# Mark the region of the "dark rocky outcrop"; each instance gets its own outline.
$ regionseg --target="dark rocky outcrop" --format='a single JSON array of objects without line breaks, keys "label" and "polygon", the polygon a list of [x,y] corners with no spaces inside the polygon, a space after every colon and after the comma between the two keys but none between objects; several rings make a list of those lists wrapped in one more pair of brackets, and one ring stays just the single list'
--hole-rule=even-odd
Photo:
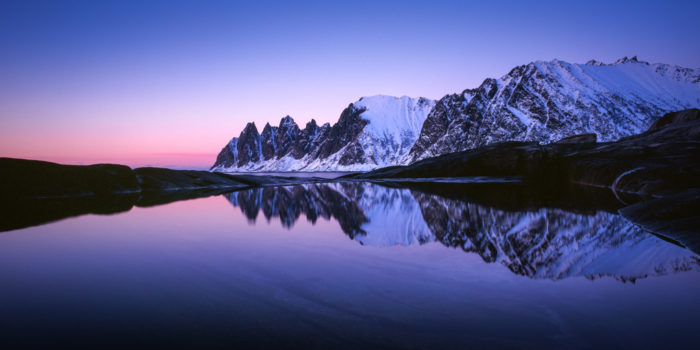
[{"label": "dark rocky outcrop", "polygon": [[654,131],[659,130],[668,125],[675,124],[690,122],[700,119],[700,110],[696,109],[690,109],[686,110],[668,113],[661,118],[655,121],[650,127],[648,131]]},{"label": "dark rocky outcrop", "polygon": [[330,124],[326,124],[322,127],[319,127],[314,119],[312,119],[301,132],[296,142],[291,145],[291,154],[296,159],[301,159],[306,155],[311,153],[311,150],[316,149],[320,140],[324,139],[328,135],[323,135],[318,138],[319,134],[327,134],[330,128]]},{"label": "dark rocky outcrop", "polygon": [[64,165],[48,162],[7,158],[0,158],[0,194],[0,231],[11,230],[40,224],[68,217],[86,214],[110,214],[129,210],[134,206],[154,206],[181,200],[211,196],[244,188],[322,181],[317,178],[303,178],[267,176],[235,175],[204,171],[178,170],[148,167],[132,169],[123,165],[105,164],[82,166]]},{"label": "dark rocky outcrop", "polygon": [[585,134],[575,135],[563,138],[557,141],[557,143],[563,144],[572,143],[593,143],[597,142],[597,138],[596,134],[588,133],[589,134]]},{"label": "dark rocky outcrop", "polygon": [[226,146],[224,146],[217,156],[215,164],[220,164],[225,167],[229,167],[233,166],[237,164],[237,149],[238,137],[234,137]]},{"label": "dark rocky outcrop", "polygon": [[281,119],[276,137],[276,153],[273,155],[277,158],[280,158],[288,154],[295,143],[301,131],[296,123],[289,115]]},{"label": "dark rocky outcrop", "polygon": [[133,170],[138,180],[141,191],[177,191],[184,190],[201,189],[205,188],[210,189],[217,188],[232,189],[245,187],[251,184],[247,181],[242,181],[235,176],[226,174],[205,171],[185,170],[175,170],[163,168],[146,167],[142,168],[137,168]]},{"label": "dark rocky outcrop", "polygon": [[[364,109],[357,108],[351,103],[342,113],[337,123],[331,128],[329,136],[326,140],[324,140],[320,146],[318,157],[325,158],[337,152],[350,143],[355,140],[367,123],[368,122],[360,117]],[[350,164],[349,162],[352,157],[347,155],[343,164]]]},{"label": "dark rocky outcrop", "polygon": [[185,199],[201,197],[248,186],[252,183],[243,179],[236,179],[228,175],[199,171],[184,171],[156,168],[140,168],[133,170],[127,166],[111,164],[102,164],[85,166],[63,165],[49,162],[8,158],[0,158],[0,194],[0,231],[6,231],[45,223],[73,216],[88,214],[111,214],[130,210],[134,206],[151,206]]},{"label": "dark rocky outcrop", "polygon": [[139,192],[140,188],[137,178],[132,170],[127,166],[111,164],[101,164],[84,166],[70,165],[62,165],[54,163],[41,161],[9,158],[0,158],[0,193],[5,197],[44,197],[101,195],[118,193]]},{"label": "dark rocky outcrop", "polygon": [[88,214],[111,214],[130,210],[134,206],[150,206],[186,199],[206,196],[249,186],[255,183],[247,179],[237,179],[229,175],[200,171],[187,171],[156,168],[140,168],[133,170],[127,166],[111,164],[102,164],[85,166],[63,165],[49,162],[8,158],[0,158],[0,218],[0,231],[6,231],[45,223],[73,216]]},{"label": "dark rocky outcrop", "polygon": [[236,143],[238,160],[237,161],[238,167],[251,162],[259,162],[262,158],[262,148],[260,135],[254,123],[248,123],[242,132]]},{"label": "dark rocky outcrop", "polygon": [[277,150],[277,135],[278,127],[272,127],[267,122],[260,136],[261,138],[261,145],[262,159],[267,160],[271,159],[276,156]]}]

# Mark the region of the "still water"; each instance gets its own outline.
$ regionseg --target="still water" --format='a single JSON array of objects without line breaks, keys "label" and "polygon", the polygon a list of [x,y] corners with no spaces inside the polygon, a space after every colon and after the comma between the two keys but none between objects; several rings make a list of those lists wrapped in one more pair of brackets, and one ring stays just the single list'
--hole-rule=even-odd
[{"label": "still water", "polygon": [[0,233],[0,348],[130,347],[313,348],[393,349],[450,348],[649,348],[690,347],[700,342],[700,256],[691,251],[641,230],[604,205],[571,205],[550,200],[535,201],[512,195],[513,190],[425,189],[350,182],[253,189],[107,215],[82,215],[47,224]]}]

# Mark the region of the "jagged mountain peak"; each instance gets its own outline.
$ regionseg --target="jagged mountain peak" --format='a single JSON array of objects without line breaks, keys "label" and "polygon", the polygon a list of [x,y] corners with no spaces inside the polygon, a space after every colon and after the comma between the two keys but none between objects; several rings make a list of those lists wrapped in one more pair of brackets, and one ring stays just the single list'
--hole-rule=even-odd
[{"label": "jagged mountain peak", "polygon": [[[406,154],[416,139],[423,123],[435,102],[426,98],[397,97],[381,95],[363,97],[349,105],[341,114],[336,124],[332,125],[326,123],[319,127],[313,118],[302,131],[290,116],[283,117],[278,128],[271,127],[270,132],[262,135],[260,156],[258,161],[240,161],[240,155],[234,165],[216,162],[214,169],[249,170],[366,170],[381,166],[398,164],[399,160]],[[239,140],[236,146],[239,156],[243,149],[252,148]],[[221,159],[235,158],[230,148],[221,151],[231,153]]]},{"label": "jagged mountain peak", "polygon": [[637,56],[633,56],[630,58],[629,58],[626,56],[623,57],[615,61],[612,65],[622,64],[631,63],[637,63],[650,64],[647,62],[638,60],[638,58]]},{"label": "jagged mountain peak", "polygon": [[[283,117],[278,128],[273,127],[260,139],[254,124],[247,125],[241,135],[220,151],[228,154],[219,156],[213,169],[246,170],[310,170],[368,170],[383,166],[406,164],[427,157],[479,147],[500,141],[533,141],[547,143],[578,134],[595,134],[599,141],[611,141],[646,130],[656,118],[670,111],[700,107],[700,70],[658,63],[650,64],[635,57],[622,57],[611,65],[593,59],[584,64],[575,64],[560,60],[536,61],[515,67],[500,78],[486,78],[480,86],[445,96],[438,101],[422,98],[398,97],[382,95],[364,96],[346,107],[334,126],[327,123],[320,127],[312,119],[302,131],[290,116]],[[260,149],[256,157],[255,146]]]},{"label": "jagged mountain peak", "polygon": [[[583,65],[592,66],[612,66],[621,64],[634,63],[638,63],[648,65],[650,65],[650,63],[646,61],[639,60],[638,56],[635,55],[630,57],[624,56],[616,60],[612,63],[605,63],[601,61],[594,59],[588,61]],[[565,60],[554,59],[551,61],[536,61],[532,63],[562,63],[569,64]]]},{"label": "jagged mountain peak", "polygon": [[499,79],[487,79],[476,90],[468,90],[468,94],[445,96],[431,112],[424,125],[418,140],[410,152],[409,162],[446,153],[474,148],[501,141],[535,141],[546,143],[577,134],[594,133],[600,141],[611,141],[644,131],[657,117],[674,110],[680,110],[700,106],[700,70],[684,68],[662,64],[647,64],[634,57],[620,60],[616,65],[603,65],[596,61],[588,64],[574,64],[559,60],[539,61],[516,67]]},{"label": "jagged mountain peak", "polygon": [[284,117],[280,120],[279,128],[280,127],[291,125],[296,125],[296,123],[292,117],[288,115]]},{"label": "jagged mountain peak", "polygon": [[594,66],[602,66],[606,64],[602,62],[594,59],[591,59],[585,63],[585,65]]},{"label": "jagged mountain peak", "polygon": [[258,131],[255,122],[248,122],[244,128],[243,133],[248,133],[253,132],[257,133]]}]

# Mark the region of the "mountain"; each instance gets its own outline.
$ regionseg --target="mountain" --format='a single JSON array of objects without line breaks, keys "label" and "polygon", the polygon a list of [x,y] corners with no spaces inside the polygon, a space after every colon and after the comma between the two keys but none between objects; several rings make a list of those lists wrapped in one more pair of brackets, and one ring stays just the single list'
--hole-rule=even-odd
[{"label": "mountain", "polygon": [[301,130],[291,117],[287,116],[281,119],[279,126],[271,126],[268,122],[260,133],[254,123],[248,123],[239,136],[232,139],[220,152],[212,170],[240,171],[307,171],[330,170],[370,170],[378,167],[398,164],[406,155],[417,139],[424,121],[436,102],[425,98],[373,96],[362,98],[358,101],[349,105],[341,114],[337,123],[332,126],[327,123],[319,127],[313,119]]},{"label": "mountain", "polygon": [[475,148],[502,141],[533,141],[547,143],[578,134],[596,134],[598,141],[612,141],[644,131],[660,116],[667,112],[700,106],[700,69],[683,68],[666,64],[653,64],[625,57],[612,64],[590,61],[585,64],[573,64],[557,60],[547,62],[539,61],[516,67],[499,79],[486,79],[478,88],[465,90],[460,94],[448,95],[439,100],[425,121],[418,139],[401,163],[410,163],[425,158]]},{"label": "mountain", "polygon": [[363,98],[344,109],[337,124],[319,126],[313,120],[301,131],[291,117],[284,117],[277,128],[266,124],[261,134],[253,123],[249,123],[239,137],[233,139],[222,149],[212,170],[257,171],[369,170],[384,166],[405,165],[425,158],[479,147],[502,141],[532,141],[548,143],[579,134],[588,134],[600,141],[611,141],[644,131],[660,116],[671,111],[700,107],[700,70],[662,64],[653,64],[625,56],[610,65],[593,60],[583,64],[573,64],[558,60],[534,62],[516,67],[499,79],[488,78],[479,87],[443,97],[437,102],[423,98],[376,96]]}]

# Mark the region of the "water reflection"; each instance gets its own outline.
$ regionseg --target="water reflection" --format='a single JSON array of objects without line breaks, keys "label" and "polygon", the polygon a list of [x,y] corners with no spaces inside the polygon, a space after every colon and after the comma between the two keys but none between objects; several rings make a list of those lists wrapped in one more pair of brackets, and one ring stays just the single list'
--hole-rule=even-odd
[{"label": "water reflection", "polygon": [[[539,207],[530,202],[517,208],[511,199],[519,197],[514,187],[506,188],[498,200],[499,192],[490,190],[468,191],[469,196],[444,195],[422,189],[398,188],[358,182],[344,182],[249,189],[224,195],[233,206],[240,208],[251,223],[255,223],[261,212],[265,219],[279,218],[283,226],[290,228],[303,216],[314,224],[319,218],[336,220],[345,234],[361,244],[375,246],[410,245],[438,241],[444,245],[479,255],[485,262],[502,264],[515,274],[531,277],[557,280],[577,276],[584,276],[591,279],[609,276],[624,282],[646,277],[700,269],[700,259],[692,251],[662,240],[648,233],[611,211],[581,207],[569,202],[565,208],[547,206]],[[548,204],[559,202],[551,199]],[[606,208],[598,203],[597,208]]]}]

